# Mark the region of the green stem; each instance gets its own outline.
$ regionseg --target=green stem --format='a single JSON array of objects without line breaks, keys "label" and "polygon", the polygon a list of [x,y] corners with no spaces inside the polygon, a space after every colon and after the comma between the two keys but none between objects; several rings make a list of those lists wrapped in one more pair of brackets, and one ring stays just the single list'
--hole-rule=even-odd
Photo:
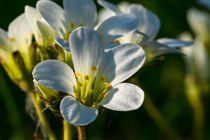
[{"label": "green stem", "polygon": [[201,101],[199,95],[200,92],[198,87],[196,86],[195,81],[192,77],[187,76],[185,82],[185,87],[188,100],[194,111],[194,135],[196,136],[194,136],[196,140],[202,140],[203,138],[203,132],[204,116],[204,109]]},{"label": "green stem", "polygon": [[25,136],[23,124],[21,118],[21,117],[18,110],[15,102],[12,96],[12,94],[10,90],[9,90],[10,88],[6,85],[8,85],[5,80],[4,78],[4,74],[3,74],[0,69],[0,82],[1,80],[0,85],[0,90],[1,94],[0,95],[2,98],[5,105],[6,109],[7,110],[10,117],[11,122],[13,126],[13,130],[14,129],[16,133],[17,131],[18,139],[23,139],[23,140],[25,139],[24,135]]},{"label": "green stem", "polygon": [[83,126],[77,126],[78,136],[78,140],[86,140],[86,136],[85,127]]},{"label": "green stem", "polygon": [[37,101],[35,94],[32,92],[30,92],[30,95],[32,100],[38,116],[41,122],[41,123],[45,129],[50,139],[51,140],[56,140],[56,138],[51,128],[50,129],[50,125],[48,123],[48,121],[47,121],[45,116],[43,112],[42,114],[42,109],[41,109],[39,101]]},{"label": "green stem", "polygon": [[63,125],[64,129],[63,127],[64,131],[64,137],[63,135],[64,139],[65,140],[72,140],[71,126],[67,121],[63,120]]},{"label": "green stem", "polygon": [[181,139],[177,133],[170,126],[165,120],[164,118],[152,102],[152,101],[149,96],[145,93],[144,107],[145,109],[149,115],[163,132],[164,132],[167,137],[172,140],[179,140]]}]

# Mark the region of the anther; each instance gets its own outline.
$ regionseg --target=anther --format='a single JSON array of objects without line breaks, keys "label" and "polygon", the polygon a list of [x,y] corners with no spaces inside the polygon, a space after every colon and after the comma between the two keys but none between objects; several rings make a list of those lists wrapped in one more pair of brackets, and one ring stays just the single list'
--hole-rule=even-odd
[{"label": "anther", "polygon": [[88,75],[84,75],[84,79],[87,80],[89,79]]},{"label": "anther", "polygon": [[74,29],[75,26],[73,22],[71,22],[70,25],[71,25],[71,29]]},{"label": "anther", "polygon": [[77,26],[80,27],[84,25],[80,24]]},{"label": "anther", "polygon": [[103,82],[104,81],[104,77],[100,77],[100,82]]},{"label": "anther", "polygon": [[104,83],[105,88],[110,88],[111,86],[111,84],[109,83]]},{"label": "anther", "polygon": [[13,40],[15,39],[11,37],[10,36],[8,40],[11,42],[15,41]]},{"label": "anther", "polygon": [[92,66],[91,70],[94,71],[96,71],[97,70],[96,66]]},{"label": "anther", "polygon": [[78,77],[81,75],[77,72],[75,72],[75,76]]}]

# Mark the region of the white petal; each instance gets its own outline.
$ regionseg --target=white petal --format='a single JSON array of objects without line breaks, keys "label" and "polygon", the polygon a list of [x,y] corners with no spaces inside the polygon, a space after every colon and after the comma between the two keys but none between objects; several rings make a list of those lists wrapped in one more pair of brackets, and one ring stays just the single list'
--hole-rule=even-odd
[{"label": "white petal", "polygon": [[70,20],[67,16],[64,10],[58,5],[52,1],[48,0],[41,0],[37,2],[37,8],[42,17],[46,20],[46,22],[50,25],[57,31],[58,35],[62,38],[68,39],[68,35],[70,31]]},{"label": "white petal", "polygon": [[0,50],[3,50],[5,52],[11,52],[12,50],[11,45],[8,40],[9,38],[7,34],[7,32],[6,32],[2,29],[0,27]]},{"label": "white petal", "polygon": [[98,75],[103,75],[103,76],[107,82],[111,82],[112,87],[113,86],[127,79],[131,76],[138,71],[143,64],[145,60],[145,53],[143,49],[139,46],[134,44],[125,44],[116,47],[107,52],[105,57],[103,59],[99,69],[100,74]]},{"label": "white petal", "polygon": [[122,83],[114,87],[109,91],[108,92],[105,97],[104,101],[101,102],[100,105],[104,106],[104,107],[112,110],[121,111],[126,111],[135,110],[139,108],[142,104],[144,100],[144,93],[142,89],[141,89],[137,86],[132,84],[126,83]]},{"label": "white petal", "polygon": [[161,38],[157,40],[157,42],[169,47],[174,48],[175,48],[186,46],[190,46],[194,44],[190,41],[185,41],[176,39],[166,38]]},{"label": "white petal", "polygon": [[66,50],[69,51],[70,51],[69,41],[64,40],[59,37],[55,37],[55,39],[56,43]]},{"label": "white petal", "polygon": [[25,9],[26,16],[30,24],[36,39],[37,43],[41,46],[48,46],[53,44],[54,40],[55,32],[53,28],[52,30],[52,27],[47,24],[42,18],[38,11],[34,8],[29,6],[26,6]]},{"label": "white petal", "polygon": [[119,43],[113,43],[109,45],[105,47],[104,46],[104,50],[106,53],[111,50],[120,45]]},{"label": "white petal", "polygon": [[87,27],[80,27],[72,32],[70,36],[69,42],[70,46],[70,50],[72,54],[73,63],[74,63],[74,70],[80,74],[85,75],[85,74],[89,75],[90,72],[92,67],[94,66],[97,68],[100,61],[104,54],[103,46],[102,41],[98,33],[95,31]]},{"label": "white petal", "polygon": [[99,0],[97,1],[98,3],[99,4],[105,8],[110,10],[116,14],[122,14],[121,10],[117,7],[111,3],[108,2],[103,0]]},{"label": "white petal", "polygon": [[182,52],[175,48],[169,47],[163,44],[159,43],[156,41],[151,41],[147,43],[145,50],[148,56],[154,57],[165,54],[170,53],[176,53],[184,55]]},{"label": "white petal", "polygon": [[19,16],[14,20],[10,23],[9,28],[9,36],[13,38],[13,43],[15,43],[15,45],[13,46],[15,46],[22,52],[24,52],[28,50],[28,48],[31,43],[32,38],[32,34],[33,32],[31,27],[27,19],[25,14],[22,14]]},{"label": "white petal", "polygon": [[35,67],[32,74],[34,79],[41,84],[46,87],[49,88],[60,91],[69,93],[73,95],[73,86],[77,85],[76,84],[76,80],[74,74],[74,73],[70,67],[66,64],[60,61],[56,60],[48,60],[40,63]]},{"label": "white petal", "polygon": [[194,32],[195,32],[195,34],[199,36],[203,41],[207,41],[209,40],[210,32],[210,14],[206,12],[193,8],[192,8],[188,11],[187,16],[187,17],[189,24]]},{"label": "white petal", "polygon": [[72,21],[75,25],[75,28],[79,26],[81,24],[88,27],[93,27],[95,25],[97,16],[96,8],[95,3],[91,0],[64,0],[63,3],[64,9]]},{"label": "white petal", "polygon": [[138,29],[139,31],[144,33],[150,37],[152,39],[154,39],[159,31],[160,27],[160,22],[157,16],[153,13],[145,8],[141,5],[140,5],[135,4],[131,5],[129,9],[129,13],[137,17],[139,22],[139,26]]},{"label": "white petal", "polygon": [[101,9],[98,13],[98,22],[96,23],[100,23],[109,18],[115,15],[112,11],[105,9]]},{"label": "white petal", "polygon": [[138,26],[138,22],[137,18],[131,15],[125,14],[121,14],[119,15],[113,16],[109,18],[103,22],[98,26],[97,31],[101,34],[104,44],[106,45],[111,42],[115,40],[117,38],[121,37],[123,35],[127,34],[136,30]]},{"label": "white petal", "polygon": [[98,110],[94,108],[84,106],[73,97],[69,96],[67,96],[63,98],[60,104],[60,108],[62,115],[66,121],[74,125],[87,125],[95,120],[98,115]]}]

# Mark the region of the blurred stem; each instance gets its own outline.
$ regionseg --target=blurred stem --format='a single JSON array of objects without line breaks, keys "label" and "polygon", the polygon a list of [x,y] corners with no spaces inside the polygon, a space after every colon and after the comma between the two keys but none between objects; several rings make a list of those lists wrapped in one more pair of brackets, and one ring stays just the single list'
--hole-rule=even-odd
[{"label": "blurred stem", "polygon": [[63,120],[63,125],[64,129],[63,127],[64,131],[64,140],[72,140],[71,126],[72,125],[67,122],[68,121]]},{"label": "blurred stem", "polygon": [[17,106],[12,96],[12,94],[10,90],[9,89],[8,85],[4,79],[4,75],[0,69],[0,82],[1,80],[0,88],[1,92],[0,96],[1,96],[5,105],[6,109],[8,112],[10,119],[11,122],[13,126],[14,132],[16,132],[18,136],[18,139],[20,139],[24,140],[25,139],[24,135],[25,136],[23,124],[21,118],[21,117],[17,108]]},{"label": "blurred stem", "polygon": [[194,111],[194,135],[196,136],[194,136],[196,140],[202,140],[203,138],[203,131],[204,115],[204,109],[201,101],[199,95],[200,92],[198,87],[196,86],[195,81],[192,77],[188,76],[187,75],[185,82],[185,87],[188,100]]},{"label": "blurred stem", "polygon": [[56,140],[56,138],[51,128],[50,129],[50,125],[49,125],[47,120],[44,114],[43,112],[42,114],[42,110],[40,106],[40,102],[37,100],[35,95],[34,92],[30,92],[30,95],[33,102],[38,116],[41,122],[41,123],[46,131],[48,135],[50,140]]},{"label": "blurred stem", "polygon": [[148,93],[145,93],[144,108],[145,108],[147,112],[153,120],[158,126],[160,129],[161,127],[161,129],[169,139],[174,140],[179,140],[181,139],[177,133],[170,126],[165,120],[164,118],[152,102],[152,101],[148,95],[146,94]]},{"label": "blurred stem", "polygon": [[78,140],[86,140],[86,136],[85,127],[83,126],[77,126],[78,136]]}]

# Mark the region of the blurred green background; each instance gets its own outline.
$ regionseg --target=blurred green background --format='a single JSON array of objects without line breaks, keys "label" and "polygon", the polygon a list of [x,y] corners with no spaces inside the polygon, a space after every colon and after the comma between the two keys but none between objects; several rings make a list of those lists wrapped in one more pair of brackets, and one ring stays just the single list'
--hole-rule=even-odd
[{"label": "blurred green background", "polygon": [[[186,67],[183,56],[172,54],[174,55],[164,55],[165,59],[162,61],[158,59],[143,68],[131,78],[128,81],[139,85],[146,93],[146,103],[136,111],[126,112],[115,112],[104,109],[101,109],[101,113],[95,122],[87,126],[87,139],[92,140],[165,140],[174,138],[175,139],[178,134],[182,139],[191,140],[195,139],[193,122],[194,116],[192,106],[190,105],[185,93],[184,86],[184,79],[186,72]],[[0,67],[0,136],[0,140],[20,140],[24,139],[31,140],[35,138],[33,137],[39,138],[38,134],[39,130],[37,126],[37,122],[32,120],[26,111],[25,103],[26,101],[26,96],[9,78],[1,66]],[[186,12],[191,7],[198,7],[203,9],[194,0],[128,0],[128,2],[142,4],[147,8],[157,14],[161,22],[161,28],[158,37],[170,37],[174,38],[185,31],[191,32],[186,19]],[[0,27],[6,30],[10,22],[24,11],[24,6],[29,5],[35,7],[37,0],[15,0],[11,1],[5,0],[0,0]],[[202,93],[201,98],[204,107],[205,113],[204,129],[203,130],[205,140],[210,139],[210,107],[209,103],[210,99],[210,93]],[[48,110],[46,112],[51,121],[51,123],[56,134],[61,134],[62,132],[61,120],[56,119]],[[111,2],[116,4],[122,1],[119,0],[108,0]],[[62,4],[62,0],[56,0],[57,3]],[[98,6],[98,10],[102,7]],[[33,133],[37,131],[37,135]],[[74,138],[76,139],[76,134]]]}]

